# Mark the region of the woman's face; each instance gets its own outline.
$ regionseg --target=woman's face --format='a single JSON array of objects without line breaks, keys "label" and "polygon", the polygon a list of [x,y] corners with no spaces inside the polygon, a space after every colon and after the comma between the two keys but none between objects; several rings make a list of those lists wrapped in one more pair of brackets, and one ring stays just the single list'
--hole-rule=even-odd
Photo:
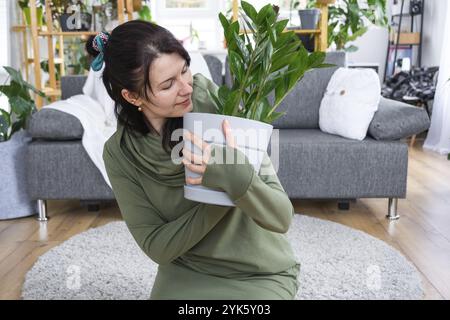
[{"label": "woman's face", "polygon": [[193,108],[191,98],[193,90],[193,80],[191,72],[185,60],[179,54],[174,53],[170,54],[163,54],[154,60],[150,68],[150,81],[153,93],[148,89],[147,93],[151,101],[143,100],[141,107],[148,118],[161,118],[182,117],[185,113],[190,112]]}]

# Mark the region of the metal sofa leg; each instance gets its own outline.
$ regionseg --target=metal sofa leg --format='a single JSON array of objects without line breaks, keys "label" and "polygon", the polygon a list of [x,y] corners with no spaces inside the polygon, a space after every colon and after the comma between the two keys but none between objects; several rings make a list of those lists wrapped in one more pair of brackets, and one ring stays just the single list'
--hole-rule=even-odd
[{"label": "metal sofa leg", "polygon": [[389,198],[388,201],[388,213],[386,217],[390,220],[397,220],[401,217],[398,214],[397,210],[397,206],[398,198]]},{"label": "metal sofa leg", "polygon": [[46,221],[48,220],[47,213],[47,205],[46,200],[39,199],[37,200],[38,210],[38,216],[37,220],[40,221]]}]

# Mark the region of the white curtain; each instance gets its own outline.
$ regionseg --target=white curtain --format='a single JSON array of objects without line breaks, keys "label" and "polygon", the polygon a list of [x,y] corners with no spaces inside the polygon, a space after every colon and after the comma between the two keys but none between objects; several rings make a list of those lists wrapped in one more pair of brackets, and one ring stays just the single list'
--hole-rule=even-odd
[{"label": "white curtain", "polygon": [[449,82],[450,74],[450,3],[447,3],[446,18],[443,41],[440,60],[438,81],[434,101],[432,114],[431,125],[429,130],[423,147],[441,154],[446,154],[450,153],[450,80]]}]

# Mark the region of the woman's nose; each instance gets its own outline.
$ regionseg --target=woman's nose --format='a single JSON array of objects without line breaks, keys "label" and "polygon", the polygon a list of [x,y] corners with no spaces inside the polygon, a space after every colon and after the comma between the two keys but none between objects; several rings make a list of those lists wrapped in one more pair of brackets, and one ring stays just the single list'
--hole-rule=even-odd
[{"label": "woman's nose", "polygon": [[182,81],[182,88],[180,92],[180,95],[184,96],[185,95],[191,94],[193,90],[192,85],[189,81]]}]

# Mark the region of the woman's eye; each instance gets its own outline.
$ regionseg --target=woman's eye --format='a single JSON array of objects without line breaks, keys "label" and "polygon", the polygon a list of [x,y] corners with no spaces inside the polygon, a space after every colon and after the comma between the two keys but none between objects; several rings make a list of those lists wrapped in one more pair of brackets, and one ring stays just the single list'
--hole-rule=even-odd
[{"label": "woman's eye", "polygon": [[173,80],[171,81],[169,86],[165,88],[163,88],[163,90],[167,90],[170,89],[173,83]]},{"label": "woman's eye", "polygon": [[187,72],[188,70],[188,68],[187,68],[181,72],[183,73],[183,74]]}]

